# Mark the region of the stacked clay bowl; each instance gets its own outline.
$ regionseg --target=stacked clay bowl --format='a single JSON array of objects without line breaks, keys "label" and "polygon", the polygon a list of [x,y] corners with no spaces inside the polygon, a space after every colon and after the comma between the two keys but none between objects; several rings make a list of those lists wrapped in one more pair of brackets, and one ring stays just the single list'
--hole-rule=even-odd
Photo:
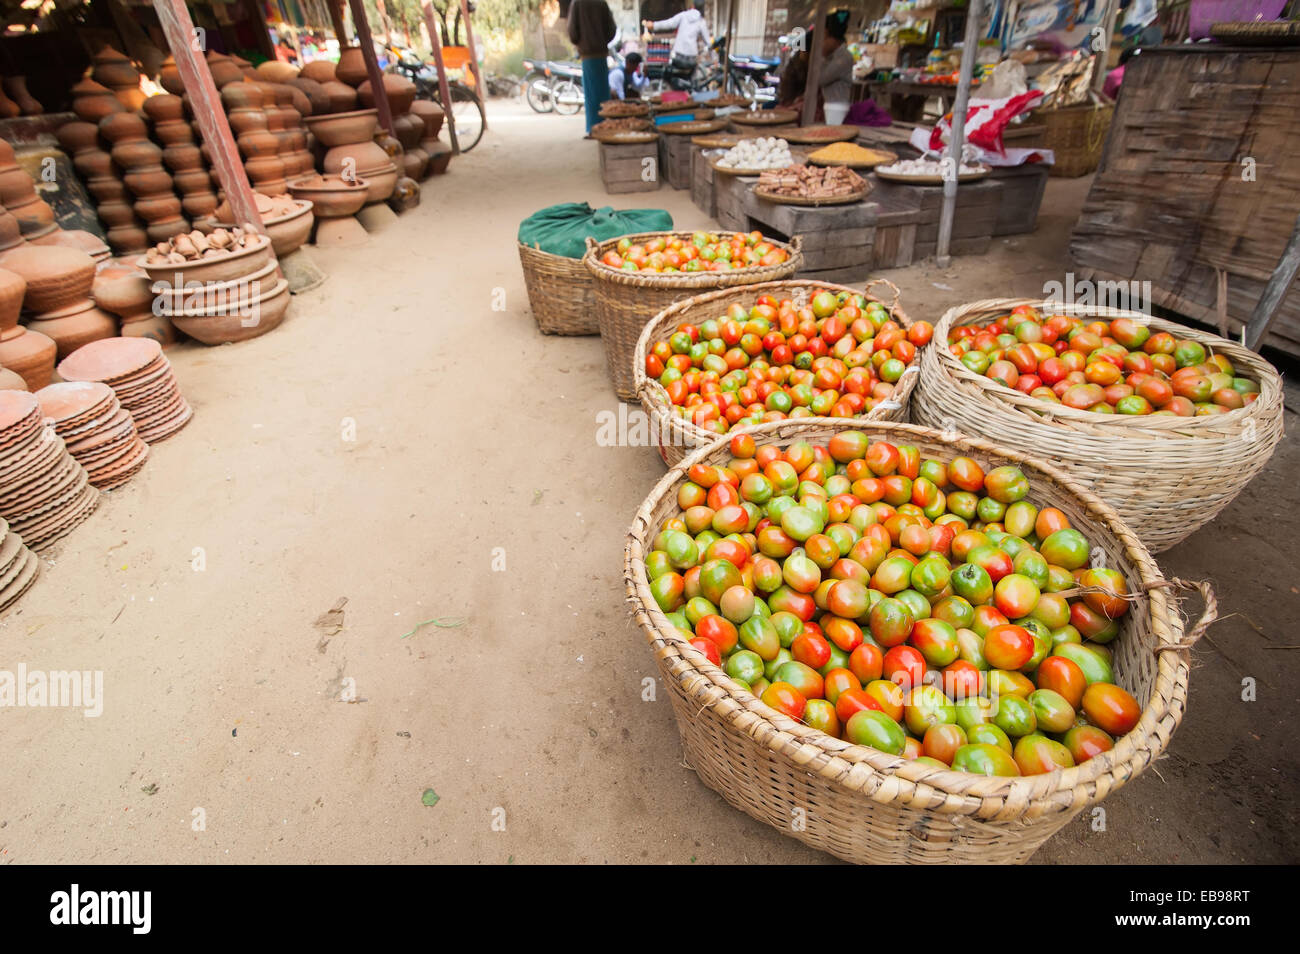
[{"label": "stacked clay bowl", "polygon": [[23,542],[21,536],[10,530],[7,521],[0,519],[0,613],[12,605],[22,596],[35,580],[39,569],[39,560]]},{"label": "stacked clay bowl", "polygon": [[101,239],[92,233],[82,230],[64,230],[60,229],[45,236],[32,240],[31,244],[38,245],[58,246],[77,249],[86,252],[97,264],[108,260],[112,255],[111,248]]},{"label": "stacked clay bowl", "polygon": [[151,445],[166,439],[181,430],[192,416],[192,410],[181,394],[173,371],[158,342],[148,338],[124,338],[120,337],[93,342],[62,361],[58,366],[59,374],[69,382],[99,382],[109,386],[117,399],[133,420],[140,440]]},{"label": "stacked clay bowl", "polygon": [[310,201],[317,221],[315,243],[319,246],[346,246],[363,243],[367,240],[367,233],[354,216],[368,201],[369,183],[364,179],[349,181],[337,175],[324,175],[314,174],[289,183],[290,194],[296,199]]},{"label": "stacked clay bowl", "polygon": [[39,550],[60,538],[88,516],[98,506],[98,492],[89,482],[85,469],[67,452],[63,439],[45,425],[40,403],[34,394],[18,391],[0,391],[0,518],[7,522],[9,531],[19,534],[29,548]]},{"label": "stacked clay bowl", "polygon": [[323,171],[349,178],[365,179],[368,184],[367,203],[384,201],[391,196],[400,171],[390,155],[374,139],[377,128],[377,114],[375,109],[364,109],[345,113],[309,117],[304,121],[313,135],[326,150],[322,162]]},{"label": "stacked clay bowl", "polygon": [[148,446],[140,437],[133,417],[121,404],[113,388],[104,383],[75,381],[52,384],[36,393],[47,423],[64,442],[68,453],[86,470],[90,484],[102,491],[121,486],[144,466],[149,452]]},{"label": "stacked clay bowl", "polygon": [[64,357],[88,342],[116,335],[117,324],[113,317],[98,309],[90,295],[97,263],[88,253],[75,248],[29,244],[0,255],[0,266],[19,275],[26,281],[25,308],[31,316],[28,322],[29,331],[45,335],[56,343],[59,358]]},{"label": "stacked clay bowl", "polygon": [[16,272],[0,267],[0,367],[22,379],[27,390],[37,390],[49,382],[57,355],[57,346],[52,340],[19,324],[20,313],[27,287],[26,279]]},{"label": "stacked clay bowl", "polygon": [[54,213],[51,207],[36,194],[34,182],[29,174],[17,164],[13,149],[7,141],[0,139],[0,202],[17,222],[22,236],[30,240],[49,234],[57,229]]}]

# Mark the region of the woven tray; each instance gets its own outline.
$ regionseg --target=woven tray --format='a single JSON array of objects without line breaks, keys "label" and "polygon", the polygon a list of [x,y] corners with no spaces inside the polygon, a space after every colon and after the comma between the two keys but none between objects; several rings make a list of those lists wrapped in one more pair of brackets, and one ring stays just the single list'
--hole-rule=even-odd
[{"label": "woven tray", "polygon": [[[942,185],[944,181],[943,175],[911,175],[887,172],[878,167],[873,170],[876,177],[881,180],[916,185]],[[986,178],[992,173],[988,167],[981,167],[981,171],[958,175],[958,183],[977,181]]]},{"label": "woven tray", "polygon": [[658,133],[653,131],[622,131],[624,132],[600,133],[593,134],[593,138],[602,143],[609,144],[633,144],[655,142],[658,138]]},{"label": "woven tray", "polygon": [[[791,126],[773,130],[768,134],[782,138],[793,144],[816,145],[827,145],[838,142],[855,140],[861,131],[860,127],[849,125],[836,126],[803,127]],[[823,134],[813,130],[827,130]]]},{"label": "woven tray", "polygon": [[897,161],[898,157],[896,154],[887,152],[883,150],[874,150],[882,154],[882,158],[874,160],[856,161],[832,160],[824,160],[814,159],[810,153],[805,162],[815,165],[831,167],[845,167],[853,169],[873,169],[878,166]]},{"label": "woven tray", "polygon": [[783,195],[766,191],[755,186],[753,193],[756,197],[777,204],[794,206],[813,207],[843,205],[861,201],[869,195],[872,188],[870,182],[866,182],[864,188],[846,195],[822,197],[803,197]]},{"label": "woven tray", "polygon": [[661,124],[656,127],[660,133],[676,135],[697,135],[707,133],[716,132],[726,127],[726,120],[710,119],[712,120],[697,120],[682,122]]},{"label": "woven tray", "polygon": [[[1085,487],[1043,461],[982,441],[909,425],[813,418],[777,422],[744,429],[760,443],[807,441],[823,444],[836,433],[853,429],[943,460],[966,454],[987,470],[1004,465],[1018,465],[1031,481],[1030,502],[1059,507],[1105,559],[1105,565],[1122,573],[1135,597],[1113,647],[1116,679],[1143,706],[1139,723],[1109,750],[1075,767],[1028,777],[984,777],[927,765],[834,738],[772,710],[689,644],[654,602],[643,562],[664,519],[678,512],[677,493],[694,463],[725,465],[730,457],[729,434],[678,463],[656,486],[638,510],[627,536],[623,574],[628,604],[652,650],[672,701],[687,766],[733,806],[789,836],[846,860],[861,863],[1021,863],[1080,812],[1135,778],[1164,752],[1186,709],[1190,647],[1216,617],[1214,598],[1209,586],[1198,585],[1207,609],[1188,633],[1170,591],[1194,586],[1164,578],[1149,552],[1112,510]],[[808,825],[790,824],[803,812]]]},{"label": "woven tray", "polygon": [[744,126],[774,126],[792,123],[798,119],[798,113],[793,110],[783,109],[776,109],[772,110],[750,110],[731,114],[727,117],[731,122]]}]

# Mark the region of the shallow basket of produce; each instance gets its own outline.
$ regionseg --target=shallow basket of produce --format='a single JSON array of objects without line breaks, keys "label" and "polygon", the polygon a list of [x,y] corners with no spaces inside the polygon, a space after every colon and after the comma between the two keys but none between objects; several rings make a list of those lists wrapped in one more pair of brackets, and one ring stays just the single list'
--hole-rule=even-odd
[{"label": "shallow basket of produce", "polygon": [[599,242],[588,238],[587,252],[582,261],[594,279],[596,313],[611,380],[620,400],[636,401],[633,358],[638,339],[646,323],[664,309],[678,301],[706,291],[789,278],[803,266],[798,236],[788,243],[766,238],[759,233],[652,232],[636,234]]},{"label": "shallow basket of produce", "polygon": [[[928,343],[933,330],[927,322],[913,322],[900,307],[898,289],[885,279],[868,282],[865,290],[811,280],[786,280],[705,293],[671,305],[648,323],[642,331],[634,355],[635,390],[649,418],[661,457],[670,466],[735,427],[781,419],[816,416],[905,421],[919,372],[918,350]],[[889,303],[870,293],[879,284],[893,292]],[[778,383],[771,376],[774,367],[782,377]]]},{"label": "shallow basket of produce", "polygon": [[[625,549],[626,595],[669,689],[687,763],[727,802],[784,833],[846,860],[869,863],[1021,863],[1077,814],[1131,780],[1164,751],[1186,708],[1189,648],[1216,616],[1210,587],[1163,579],[1148,550],[1108,505],[1058,469],[1003,447],[912,425],[813,418],[775,422],[737,430],[678,463],[655,487],[634,517]],[[1206,607],[1196,625],[1185,631],[1175,592],[1197,588]]]},{"label": "shallow basket of produce", "polygon": [[1108,502],[1154,553],[1169,548],[1215,517],[1265,465],[1283,434],[1283,394],[1276,369],[1254,353],[1224,338],[1132,311],[1019,299],[979,301],[949,310],[935,327],[935,347],[927,349],[912,407],[915,422],[1026,448],[1053,462]]},{"label": "shallow basket of produce", "polygon": [[539,328],[544,334],[563,335],[594,335],[600,332],[595,316],[594,278],[581,260],[554,254],[517,242],[530,307]]}]

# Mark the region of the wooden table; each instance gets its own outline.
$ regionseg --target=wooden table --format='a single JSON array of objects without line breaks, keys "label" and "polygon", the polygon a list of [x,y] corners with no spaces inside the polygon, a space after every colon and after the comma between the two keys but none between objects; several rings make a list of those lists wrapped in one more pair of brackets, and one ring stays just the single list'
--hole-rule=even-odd
[{"label": "wooden table", "polygon": [[945,84],[927,84],[898,80],[874,81],[867,84],[873,99],[889,112],[896,120],[919,121],[924,114],[928,99],[939,98],[942,102],[942,112],[947,113],[956,97],[956,86]]}]

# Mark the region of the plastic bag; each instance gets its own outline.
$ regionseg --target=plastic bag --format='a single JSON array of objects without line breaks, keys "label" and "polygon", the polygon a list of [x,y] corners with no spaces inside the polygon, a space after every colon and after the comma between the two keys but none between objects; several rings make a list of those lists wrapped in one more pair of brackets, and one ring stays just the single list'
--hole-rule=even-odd
[{"label": "plastic bag", "polygon": [[517,237],[520,243],[548,253],[574,259],[581,258],[585,253],[587,236],[599,241],[635,233],[672,230],[673,226],[672,216],[666,210],[648,209],[616,210],[608,206],[593,210],[588,203],[563,203],[542,209],[521,222]]}]

